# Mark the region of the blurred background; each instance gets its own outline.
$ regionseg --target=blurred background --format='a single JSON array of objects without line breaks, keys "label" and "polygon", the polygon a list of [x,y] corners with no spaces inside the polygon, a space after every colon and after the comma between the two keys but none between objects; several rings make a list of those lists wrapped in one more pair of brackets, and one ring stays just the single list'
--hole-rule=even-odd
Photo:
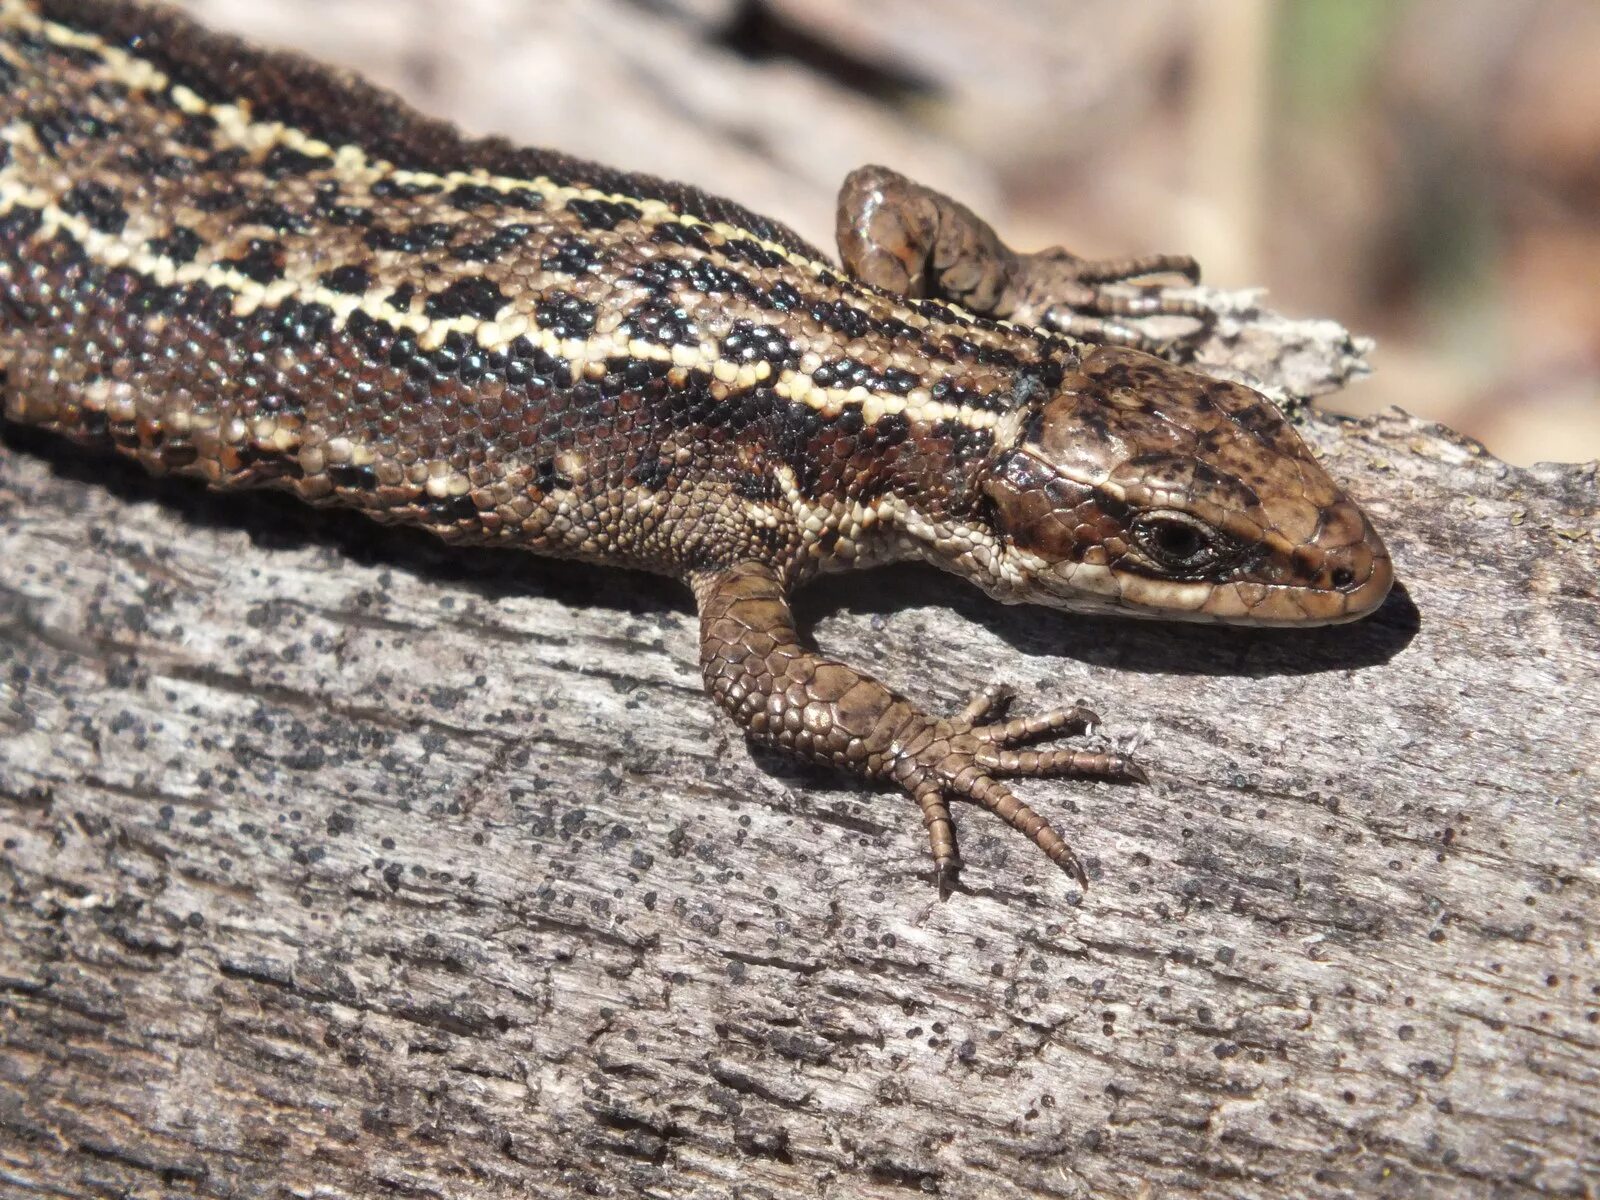
[{"label": "blurred background", "polygon": [[1058,243],[1090,257],[1168,250],[1194,253],[1214,286],[1268,288],[1272,306],[1292,316],[1328,316],[1378,341],[1374,375],[1322,404],[1358,414],[1393,404],[1471,435],[1514,464],[1600,458],[1600,2],[1592,0],[739,0],[187,0],[209,22],[359,69],[427,110],[468,127],[698,183],[781,219],[831,251],[833,199],[842,176],[861,162],[883,162],[967,201],[1022,250]]}]

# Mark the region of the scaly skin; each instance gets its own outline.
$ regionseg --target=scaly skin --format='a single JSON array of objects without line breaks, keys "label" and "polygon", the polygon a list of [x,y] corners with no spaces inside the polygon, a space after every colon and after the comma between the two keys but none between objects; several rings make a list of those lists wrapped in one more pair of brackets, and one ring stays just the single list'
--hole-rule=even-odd
[{"label": "scaly skin", "polygon": [[919,802],[942,882],[959,867],[947,801],[964,798],[995,811],[1082,879],[1064,840],[998,780],[1006,774],[1143,778],[1124,756],[1015,746],[1093,722],[1081,708],[1000,722],[1005,694],[991,690],[953,718],[936,718],[870,677],[801,646],[788,609],[792,591],[821,572],[913,557],[940,564],[1007,602],[1200,620],[1311,624],[1359,618],[1383,600],[1392,575],[1381,541],[1268,402],[1246,388],[1189,373],[1126,346],[1087,346],[1042,326],[1136,341],[1116,317],[1180,303],[1115,300],[1099,283],[1194,266],[1178,257],[1096,265],[1060,252],[1015,256],[967,209],[878,167],[855,173],[840,198],[842,271],[783,227],[692,188],[457,133],[350,77],[211,34],[164,7],[102,0],[0,0],[0,362],[6,415],[223,488],[269,486],[461,540],[654,570],[689,582],[700,608],[706,688],[753,738],[899,786]]}]

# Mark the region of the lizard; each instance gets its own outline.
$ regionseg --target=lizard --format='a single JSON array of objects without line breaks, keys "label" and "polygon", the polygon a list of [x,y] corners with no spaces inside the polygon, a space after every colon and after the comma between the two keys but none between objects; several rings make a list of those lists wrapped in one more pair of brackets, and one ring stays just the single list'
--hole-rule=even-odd
[{"label": "lizard", "polygon": [[971,210],[884,167],[862,167],[841,188],[837,264],[784,226],[693,187],[456,131],[353,75],[209,31],[178,11],[146,0],[0,0],[0,367],[5,416],[222,489],[269,487],[462,541],[657,572],[687,583],[698,611],[704,688],[750,739],[900,790],[918,804],[942,895],[961,867],[949,804],[965,800],[996,813],[1086,886],[1084,869],[1064,838],[1010,788],[1008,777],[1066,776],[1139,783],[1147,776],[1128,754],[1035,742],[1081,732],[1098,718],[1078,704],[1010,717],[1008,688],[988,686],[959,712],[942,716],[802,641],[790,609],[794,592],[827,573],[906,560],[932,562],[1000,600],[1076,612],[1264,625],[1315,625],[1359,619],[1383,602],[1394,572],[1380,535],[1264,395],[1149,355],[1121,317],[1192,308],[1145,290],[1130,297],[1104,285],[1198,271],[1182,256],[1095,263],[1057,250],[1016,254]]}]

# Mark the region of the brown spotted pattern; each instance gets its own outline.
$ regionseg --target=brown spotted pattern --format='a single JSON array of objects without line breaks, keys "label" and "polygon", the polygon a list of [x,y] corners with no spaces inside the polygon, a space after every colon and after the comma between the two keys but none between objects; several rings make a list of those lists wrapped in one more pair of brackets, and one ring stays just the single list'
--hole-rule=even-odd
[{"label": "brown spotted pattern", "polygon": [[1092,722],[1084,709],[1000,721],[998,692],[951,719],[933,718],[868,676],[803,648],[787,611],[792,590],[822,570],[921,556],[1007,600],[1204,619],[1305,623],[1354,618],[1381,601],[1390,573],[1380,541],[1269,405],[1249,390],[1188,374],[1149,356],[974,315],[948,301],[1064,326],[1125,311],[1098,299],[1093,282],[1182,266],[1164,259],[1121,267],[1012,256],[967,209],[880,171],[846,186],[843,272],[782,227],[694,189],[491,140],[471,141],[350,77],[210,34],[163,7],[105,0],[0,0],[0,354],[5,414],[224,488],[269,486],[465,540],[654,570],[690,581],[701,608],[706,687],[753,737],[903,788],[919,802],[942,879],[958,867],[947,800],[978,802],[1028,834],[1059,864],[1077,870],[1062,838],[997,780],[1007,774],[1139,778],[1124,757],[1016,746]]}]

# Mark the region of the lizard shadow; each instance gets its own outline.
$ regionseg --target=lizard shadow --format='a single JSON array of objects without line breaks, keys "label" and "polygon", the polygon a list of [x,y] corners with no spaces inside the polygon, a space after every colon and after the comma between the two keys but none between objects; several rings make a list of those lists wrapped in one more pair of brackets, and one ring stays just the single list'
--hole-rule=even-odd
[{"label": "lizard shadow", "polygon": [[1363,620],[1344,625],[1306,628],[1260,628],[1080,615],[1029,605],[1003,606],[953,577],[928,566],[907,564],[890,570],[876,570],[835,577],[824,593],[819,588],[802,594],[797,605],[802,628],[809,629],[825,617],[850,613],[892,618],[896,612],[923,607],[946,608],[984,628],[1023,654],[1073,658],[1090,665],[1154,674],[1255,677],[1310,674],[1371,666],[1387,662],[1405,648],[1421,629],[1421,614],[1404,586],[1398,582],[1379,610]]}]

